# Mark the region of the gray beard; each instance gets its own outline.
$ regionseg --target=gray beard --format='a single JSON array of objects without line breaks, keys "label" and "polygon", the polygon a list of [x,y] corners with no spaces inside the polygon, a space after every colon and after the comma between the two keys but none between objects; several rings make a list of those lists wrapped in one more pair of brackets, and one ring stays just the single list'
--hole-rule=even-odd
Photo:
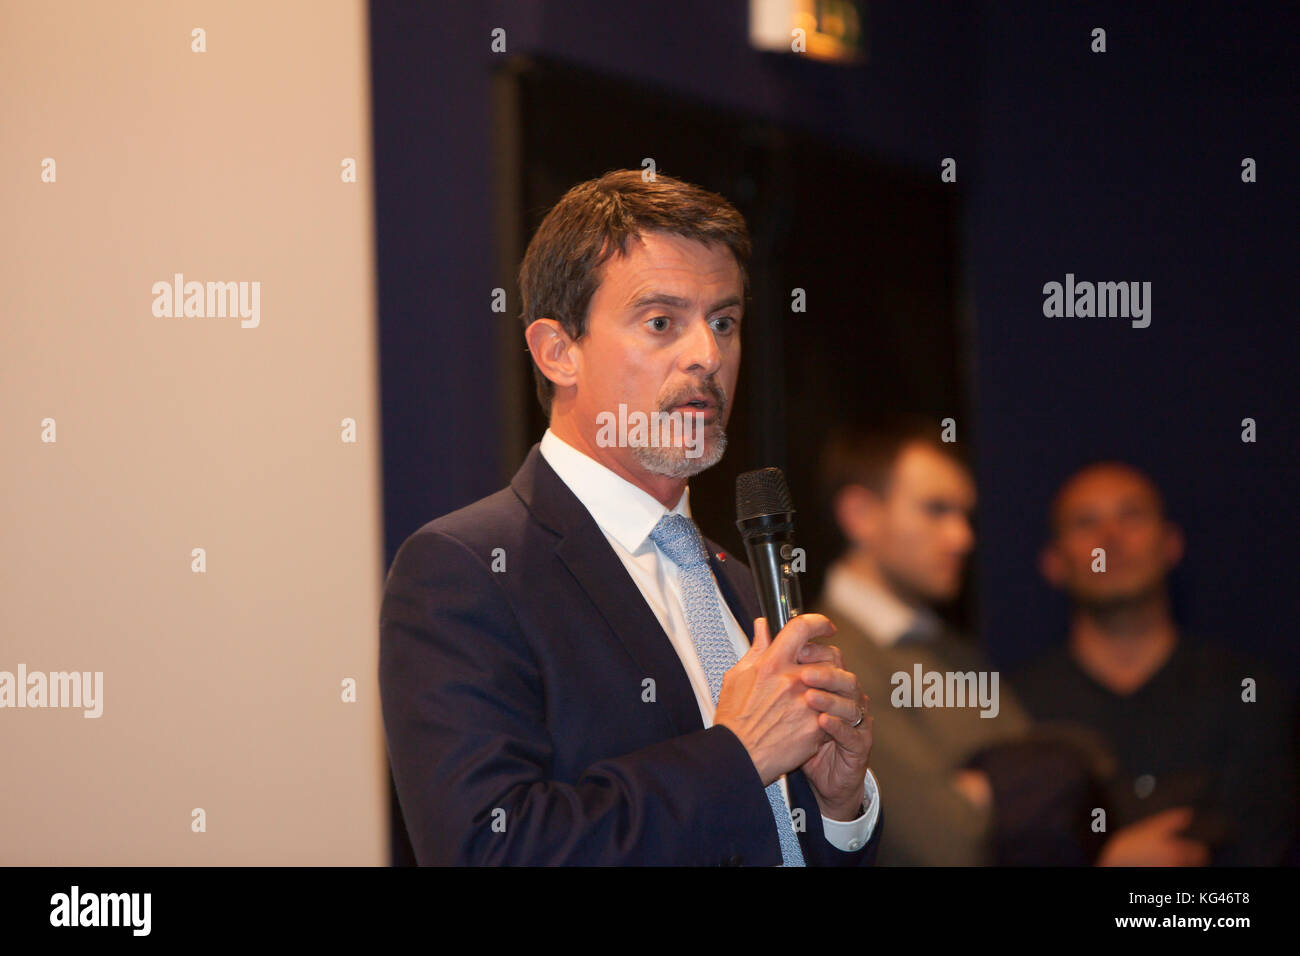
[{"label": "gray beard", "polygon": [[691,477],[717,464],[723,456],[727,442],[726,431],[719,427],[716,441],[705,443],[705,450],[697,457],[687,457],[685,447],[663,446],[633,446],[632,450],[639,463],[650,473],[676,479]]}]

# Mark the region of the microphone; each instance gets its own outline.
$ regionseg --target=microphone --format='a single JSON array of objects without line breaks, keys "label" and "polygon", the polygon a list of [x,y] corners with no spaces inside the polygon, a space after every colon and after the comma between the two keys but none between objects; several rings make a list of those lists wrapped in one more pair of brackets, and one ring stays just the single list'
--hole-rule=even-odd
[{"label": "microphone", "polygon": [[748,560],[758,593],[762,613],[768,622],[770,635],[774,638],[791,618],[802,612],[802,601],[798,577],[791,567],[793,552],[794,511],[784,475],[779,468],[768,467],[739,474],[736,483],[737,526],[744,540]]}]

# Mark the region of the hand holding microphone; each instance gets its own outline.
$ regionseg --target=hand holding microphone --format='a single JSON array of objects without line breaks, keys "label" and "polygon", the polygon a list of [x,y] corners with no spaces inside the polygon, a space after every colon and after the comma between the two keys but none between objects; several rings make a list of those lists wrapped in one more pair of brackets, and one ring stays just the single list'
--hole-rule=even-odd
[{"label": "hand holding microphone", "polygon": [[[857,817],[871,744],[871,716],[855,675],[845,669],[838,648],[813,642],[834,633],[834,625],[821,614],[803,614],[798,578],[793,569],[793,511],[783,474],[775,467],[740,474],[737,481],[737,524],[742,533],[764,616],[755,621],[754,640],[749,651],[724,677],[714,723],[729,727],[745,745],[765,786],[785,772],[802,767],[812,785],[824,815],[838,820]],[[776,637],[771,637],[771,621],[778,622]]]}]

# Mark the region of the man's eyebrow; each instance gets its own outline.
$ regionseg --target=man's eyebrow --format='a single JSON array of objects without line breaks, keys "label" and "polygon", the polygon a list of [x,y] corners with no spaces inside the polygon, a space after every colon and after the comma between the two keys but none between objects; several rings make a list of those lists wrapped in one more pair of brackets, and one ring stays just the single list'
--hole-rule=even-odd
[{"label": "man's eyebrow", "polygon": [[[661,305],[681,309],[689,308],[690,303],[687,299],[662,292],[649,292],[641,295],[630,303],[629,308],[635,310],[652,305]],[[707,311],[711,313],[721,309],[742,304],[739,296],[732,295],[715,302]]]}]

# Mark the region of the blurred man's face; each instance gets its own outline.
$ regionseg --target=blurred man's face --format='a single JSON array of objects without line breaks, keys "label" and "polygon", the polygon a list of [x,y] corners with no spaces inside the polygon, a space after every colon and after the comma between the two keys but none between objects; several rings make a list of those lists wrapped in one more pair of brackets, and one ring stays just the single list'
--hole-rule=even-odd
[{"label": "blurred man's face", "polygon": [[622,469],[682,479],[710,467],[722,457],[741,356],[742,278],[736,259],[725,245],[708,245],[669,234],[649,233],[629,242],[626,255],[615,254],[604,264],[602,280],[591,301],[585,336],[570,345],[576,387],[568,413],[577,427],[595,444],[601,413],[619,414],[620,402],[649,419],[655,411],[695,417],[694,447],[689,455],[685,443],[667,447],[605,447],[597,449],[602,460],[616,459]]},{"label": "blurred man's face", "polygon": [[[1089,468],[1070,479],[1060,492],[1056,505],[1057,538],[1043,552],[1042,569],[1049,582],[1065,590],[1080,606],[1100,608],[1117,607],[1144,602],[1162,591],[1167,573],[1182,556],[1182,540],[1179,531],[1164,519],[1156,490],[1139,473],[1123,467],[1106,465]],[[1105,571],[1094,570],[1097,548],[1105,551]]]},{"label": "blurred man's face", "polygon": [[891,589],[903,599],[913,603],[945,602],[955,598],[960,589],[964,564],[975,540],[969,519],[977,499],[973,483],[964,466],[924,444],[906,446],[896,462],[885,496],[870,507],[877,512],[876,518],[863,524],[861,540],[873,557]]}]

